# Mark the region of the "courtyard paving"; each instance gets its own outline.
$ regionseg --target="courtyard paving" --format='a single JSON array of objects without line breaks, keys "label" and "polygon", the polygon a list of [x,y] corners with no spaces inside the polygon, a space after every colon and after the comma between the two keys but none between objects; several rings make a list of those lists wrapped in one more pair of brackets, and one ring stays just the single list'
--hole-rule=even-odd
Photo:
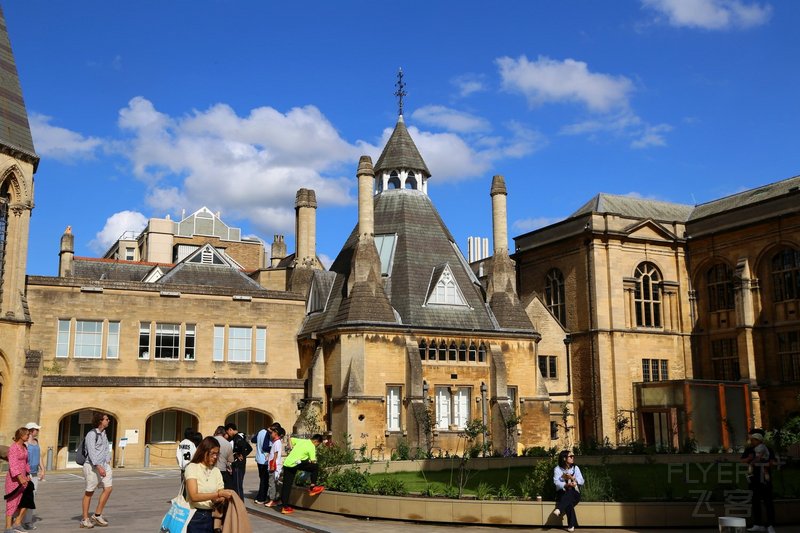
[{"label": "courtyard paving", "polygon": [[[470,533],[495,533],[525,531],[558,532],[553,528],[525,528],[464,525],[435,525],[353,518],[310,511],[298,510],[291,516],[284,516],[262,506],[255,506],[252,501],[258,482],[257,470],[249,468],[245,478],[245,490],[254,533],[309,531],[315,533],[372,533],[378,532],[429,533],[454,532],[468,527]],[[99,531],[156,532],[172,498],[179,489],[179,473],[177,469],[115,469],[114,474],[114,488],[104,514],[111,524],[105,528],[94,528]],[[37,531],[46,532],[78,531],[83,480],[78,471],[50,472],[40,487],[37,498]],[[579,531],[613,533],[644,531],[631,529],[602,529],[580,528]],[[682,532],[713,531],[708,529],[684,530]],[[93,505],[99,496],[95,494]]]}]

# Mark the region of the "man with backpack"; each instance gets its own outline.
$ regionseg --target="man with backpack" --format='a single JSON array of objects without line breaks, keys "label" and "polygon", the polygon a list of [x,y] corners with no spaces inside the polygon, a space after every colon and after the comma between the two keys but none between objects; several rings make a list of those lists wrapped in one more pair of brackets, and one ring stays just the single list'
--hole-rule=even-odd
[{"label": "man with backpack", "polygon": [[253,449],[243,433],[238,432],[237,424],[229,422],[225,427],[227,437],[232,443],[234,461],[231,463],[232,475],[234,482],[234,488],[241,499],[244,501],[243,482],[246,466],[246,457],[251,453]]},{"label": "man with backpack", "polygon": [[[112,477],[110,448],[106,430],[110,423],[110,419],[107,414],[100,412],[95,412],[92,419],[93,429],[89,431],[79,446],[76,460],[77,464],[82,464],[85,478],[85,491],[82,503],[82,519],[80,523],[80,528],[107,527],[109,522],[101,515],[112,491]],[[95,512],[89,517],[89,511],[92,497],[98,486],[103,488]]]},{"label": "man with backpack", "polygon": [[264,428],[257,433],[255,439],[255,460],[257,464],[259,479],[259,486],[257,494],[255,498],[254,503],[258,505],[262,505],[266,503],[269,475],[267,458],[271,447],[271,440],[268,429]]}]

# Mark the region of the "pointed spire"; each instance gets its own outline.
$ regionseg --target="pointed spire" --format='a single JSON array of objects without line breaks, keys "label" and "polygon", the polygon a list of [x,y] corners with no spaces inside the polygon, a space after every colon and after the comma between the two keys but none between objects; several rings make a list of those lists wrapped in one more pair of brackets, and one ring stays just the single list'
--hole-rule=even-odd
[{"label": "pointed spire", "polygon": [[398,80],[395,85],[397,87],[397,91],[393,94],[398,97],[398,114],[402,122],[403,110],[403,98],[408,94],[405,90],[405,84],[403,81],[403,73],[402,68],[399,67],[397,76]]},{"label": "pointed spire", "polygon": [[0,150],[31,163],[34,167],[34,172],[40,159],[35,153],[27,115],[14,57],[12,51],[5,18],[1,7],[0,9],[0,69],[4,73],[0,78]]},{"label": "pointed spire", "polygon": [[374,169],[376,176],[385,171],[404,169],[422,172],[426,178],[432,176],[427,166],[421,156],[405,125],[402,115],[400,116],[394,130],[376,163]]}]

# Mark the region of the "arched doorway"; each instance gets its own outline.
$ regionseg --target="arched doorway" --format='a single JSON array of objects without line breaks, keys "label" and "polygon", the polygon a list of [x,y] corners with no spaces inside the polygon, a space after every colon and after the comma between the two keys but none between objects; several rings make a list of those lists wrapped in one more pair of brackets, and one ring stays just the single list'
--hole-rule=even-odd
[{"label": "arched doorway", "polygon": [[245,409],[229,414],[225,421],[226,424],[232,422],[236,424],[239,431],[249,435],[253,435],[262,429],[270,426],[274,421],[271,415],[264,412],[251,409]]},{"label": "arched doorway", "polygon": [[[93,415],[97,410],[89,408],[82,410],[65,415],[59,422],[58,442],[59,450],[66,448],[66,468],[78,468],[79,466],[75,461],[78,444],[93,427],[92,422]],[[105,431],[113,451],[115,444],[117,421],[116,416],[106,412],[111,422]]]},{"label": "arched doorway", "polygon": [[192,413],[176,409],[168,409],[153,413],[147,419],[145,427],[145,442],[150,448],[150,464],[156,466],[169,466],[175,464],[175,453],[177,443],[183,440],[186,428],[198,429],[198,418]]}]

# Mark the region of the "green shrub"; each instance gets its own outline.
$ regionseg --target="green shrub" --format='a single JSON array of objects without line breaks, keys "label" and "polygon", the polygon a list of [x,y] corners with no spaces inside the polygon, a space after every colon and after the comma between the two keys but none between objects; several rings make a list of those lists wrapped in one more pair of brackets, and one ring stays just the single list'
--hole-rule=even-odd
[{"label": "green shrub", "polygon": [[380,479],[372,485],[372,492],[375,494],[389,496],[406,496],[408,493],[404,482],[396,477],[389,476],[391,477],[384,477]]},{"label": "green shrub", "polygon": [[427,497],[435,497],[441,494],[440,490],[433,484],[427,484],[425,488],[421,491],[421,495]]},{"label": "green shrub", "polygon": [[608,468],[604,466],[588,468],[582,472],[584,477],[585,483],[581,490],[581,494],[582,500],[590,502],[601,502],[614,501],[614,487]]},{"label": "green shrub", "polygon": [[507,485],[503,484],[497,489],[496,494],[496,499],[503,501],[513,500],[517,498],[515,491]]},{"label": "green shrub", "polygon": [[550,455],[547,449],[541,446],[533,446],[535,447],[526,448],[523,453],[525,456],[538,457],[547,457]]},{"label": "green shrub", "polygon": [[410,459],[411,455],[411,451],[409,443],[407,439],[403,438],[398,443],[396,452],[398,460],[406,460]]},{"label": "green shrub", "polygon": [[491,486],[487,483],[481,482],[476,489],[476,498],[479,500],[489,500],[493,499],[494,492]]},{"label": "green shrub", "polygon": [[341,470],[337,469],[329,474],[325,483],[326,487],[331,490],[350,493],[369,494],[373,491],[370,482],[370,477],[369,473],[362,472],[356,468],[350,468]]},{"label": "green shrub", "polygon": [[555,500],[555,487],[553,481],[553,472],[557,462],[553,458],[538,461],[529,475],[530,479],[526,483],[528,492],[522,495],[534,499],[538,496],[542,496],[544,500]]},{"label": "green shrub", "polygon": [[460,498],[459,491],[459,487],[451,485],[447,485],[442,489],[441,495],[447,498],[456,499]]}]

